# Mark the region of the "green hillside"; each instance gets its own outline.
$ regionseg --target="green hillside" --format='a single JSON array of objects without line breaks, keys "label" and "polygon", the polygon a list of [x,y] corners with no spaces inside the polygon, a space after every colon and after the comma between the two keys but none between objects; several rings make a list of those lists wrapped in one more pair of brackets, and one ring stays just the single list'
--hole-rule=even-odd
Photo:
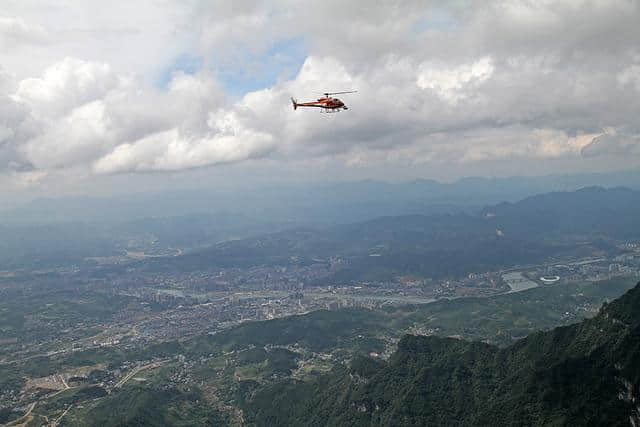
[{"label": "green hillside", "polygon": [[400,342],[397,350],[387,363],[357,358],[348,366],[341,367],[311,383],[302,383],[291,380],[277,383],[255,395],[246,405],[247,421],[255,425],[512,425],[589,425],[628,426],[633,416],[636,424],[640,418],[638,403],[640,383],[640,284],[603,308],[597,316],[577,324],[536,333],[504,349],[482,343],[431,336],[405,336]]}]

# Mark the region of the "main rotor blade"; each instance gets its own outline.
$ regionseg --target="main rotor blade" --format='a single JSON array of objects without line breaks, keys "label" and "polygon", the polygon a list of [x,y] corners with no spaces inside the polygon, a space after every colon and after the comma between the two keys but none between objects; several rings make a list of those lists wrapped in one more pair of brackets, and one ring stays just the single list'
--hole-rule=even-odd
[{"label": "main rotor blade", "polygon": [[323,93],[328,96],[329,95],[341,94],[354,93],[359,92],[357,91],[343,91],[339,92],[331,92]]}]

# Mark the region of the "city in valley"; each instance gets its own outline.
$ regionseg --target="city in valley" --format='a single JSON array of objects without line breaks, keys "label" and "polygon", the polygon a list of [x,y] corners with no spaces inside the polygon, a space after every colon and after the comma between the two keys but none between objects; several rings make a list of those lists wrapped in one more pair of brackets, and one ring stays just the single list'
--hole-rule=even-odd
[{"label": "city in valley", "polygon": [[[3,295],[10,296],[0,303],[5,335],[19,323],[21,335],[1,339],[0,366],[5,369],[42,359],[55,360],[99,350],[133,352],[166,342],[185,341],[204,334],[215,335],[243,323],[272,319],[324,310],[355,308],[382,310],[400,306],[424,305],[438,301],[507,295],[534,288],[561,288],[577,284],[640,278],[640,245],[634,242],[618,242],[621,253],[613,257],[606,256],[552,260],[536,265],[521,265],[495,271],[475,272],[462,277],[439,280],[408,275],[381,282],[372,281],[344,284],[322,281],[349,261],[338,257],[316,260],[305,266],[258,266],[173,274],[145,271],[123,258],[90,266],[32,271],[3,271],[0,280]],[[170,384],[191,384],[193,367],[218,360],[219,355],[198,355],[197,361],[185,359],[184,355],[151,355],[147,359],[111,361],[93,357],[96,363],[63,367],[47,375],[26,378],[19,388],[5,388],[0,395],[0,408],[25,408],[27,419],[35,405],[52,400],[67,390],[97,384],[104,393],[110,393],[131,381],[144,382],[146,373],[171,364],[180,367],[166,378]],[[594,315],[599,307],[600,299],[577,299],[558,313],[558,321],[566,323]],[[328,361],[341,356],[308,351],[297,370],[330,368]],[[431,335],[439,330],[412,325],[405,331]],[[392,346],[370,353],[377,356],[391,353]],[[57,408],[60,417],[69,407]],[[287,348],[301,351],[295,344]],[[389,343],[393,344],[395,337],[388,336]],[[113,270],[114,264],[125,269]]]}]

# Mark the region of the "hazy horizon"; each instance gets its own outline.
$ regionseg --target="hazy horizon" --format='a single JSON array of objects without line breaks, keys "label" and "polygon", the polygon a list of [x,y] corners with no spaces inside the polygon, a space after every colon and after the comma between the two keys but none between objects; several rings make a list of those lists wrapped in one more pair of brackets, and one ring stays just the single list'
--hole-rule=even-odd
[{"label": "hazy horizon", "polygon": [[[431,182],[444,186],[454,186],[477,180],[490,184],[506,183],[513,181],[527,182],[531,184],[539,183],[538,192],[567,191],[590,186],[614,187],[619,186],[634,188],[640,187],[640,169],[625,169],[611,172],[584,172],[522,175],[489,176],[471,175],[448,180],[426,177],[388,179],[373,177],[344,178],[332,176],[325,176],[320,178],[296,181],[264,180],[258,183],[248,182],[228,182],[212,187],[201,180],[192,181],[174,180],[164,185],[157,186],[153,185],[128,187],[120,185],[103,187],[85,185],[81,187],[60,192],[45,192],[34,189],[17,192],[12,191],[5,193],[0,205],[0,212],[13,210],[37,201],[50,200],[82,199],[91,200],[118,198],[126,199],[138,196],[149,197],[165,194],[194,193],[212,193],[221,192],[226,193],[267,190],[294,190],[345,185],[355,185],[368,182],[373,183],[400,185],[421,182]],[[127,177],[119,177],[125,182]],[[540,184],[547,181],[547,186]]]}]

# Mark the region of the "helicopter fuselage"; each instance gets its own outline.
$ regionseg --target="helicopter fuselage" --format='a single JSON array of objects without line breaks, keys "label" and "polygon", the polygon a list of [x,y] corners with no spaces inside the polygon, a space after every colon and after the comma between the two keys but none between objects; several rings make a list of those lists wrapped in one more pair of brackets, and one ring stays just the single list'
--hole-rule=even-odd
[{"label": "helicopter fuselage", "polygon": [[299,103],[292,99],[294,109],[297,109],[297,107],[313,107],[322,108],[326,110],[332,110],[345,109],[343,110],[349,109],[345,105],[340,99],[331,97],[325,97],[321,98],[318,98],[317,101]]}]

